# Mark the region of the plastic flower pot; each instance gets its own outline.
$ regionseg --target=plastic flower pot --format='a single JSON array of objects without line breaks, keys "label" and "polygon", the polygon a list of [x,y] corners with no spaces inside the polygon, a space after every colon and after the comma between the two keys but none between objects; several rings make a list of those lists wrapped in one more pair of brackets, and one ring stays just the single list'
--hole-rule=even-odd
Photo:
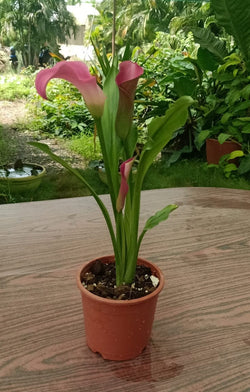
[{"label": "plastic flower pot", "polygon": [[[237,142],[231,141],[225,141],[224,143],[220,144],[217,139],[207,139],[206,142],[206,155],[208,164],[219,164],[220,158],[226,154],[230,154],[232,152],[236,150],[242,150],[242,146]],[[232,163],[238,164],[237,159],[233,160],[229,162]]]},{"label": "plastic flower pot", "polygon": [[[25,172],[21,173],[17,170],[12,173],[8,177],[0,175],[0,187],[4,190],[8,191],[12,193],[20,193],[29,191],[32,192],[36,190],[39,186],[43,177],[46,173],[46,169],[42,166],[37,164],[28,163],[24,163],[24,170],[28,169],[27,170],[27,174],[25,176]],[[35,169],[39,173],[36,175],[32,175],[28,173],[32,170],[30,169]],[[14,175],[16,171],[16,176]]]},{"label": "plastic flower pot", "polygon": [[[81,276],[86,273],[97,259],[86,264],[81,268],[77,275],[77,284],[81,293],[84,317],[86,338],[89,348],[94,352],[100,353],[104,359],[115,360],[115,361],[132,359],[138,356],[148,344],[151,334],[154,317],[158,296],[164,285],[164,279],[162,273],[158,267],[144,259],[138,258],[138,264],[142,264],[150,268],[153,275],[157,276],[159,280],[159,284],[155,291],[144,297],[138,299],[126,300],[119,300],[107,299],[94,295],[84,288],[81,282]],[[106,263],[114,262],[114,256],[106,256],[98,259]]]}]

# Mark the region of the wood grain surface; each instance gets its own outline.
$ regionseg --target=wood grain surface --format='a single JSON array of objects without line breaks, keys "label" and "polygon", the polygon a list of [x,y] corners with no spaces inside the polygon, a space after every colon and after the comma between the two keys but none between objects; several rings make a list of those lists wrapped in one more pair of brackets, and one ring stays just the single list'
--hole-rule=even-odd
[{"label": "wood grain surface", "polygon": [[157,210],[168,204],[177,203],[180,207],[172,213],[168,221],[162,223],[145,236],[140,255],[157,264],[163,270],[167,283],[159,299],[151,342],[140,357],[132,361],[120,362],[105,361],[97,354],[93,353],[86,347],[80,294],[76,286],[75,275],[81,264],[95,257],[112,253],[112,248],[102,215],[91,197],[4,205],[0,206],[0,392],[150,392],[250,392],[250,191],[207,188],[180,188],[145,191],[142,195],[141,224]]}]

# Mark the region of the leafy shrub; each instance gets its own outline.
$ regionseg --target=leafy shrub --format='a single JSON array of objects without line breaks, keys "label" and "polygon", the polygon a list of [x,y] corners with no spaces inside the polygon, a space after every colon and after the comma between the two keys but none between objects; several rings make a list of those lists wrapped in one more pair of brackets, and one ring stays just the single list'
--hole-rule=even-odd
[{"label": "leafy shrub", "polygon": [[62,80],[52,80],[47,89],[47,93],[49,100],[46,101],[39,98],[40,106],[40,110],[38,110],[37,114],[40,119],[40,130],[59,137],[68,138],[74,135],[79,135],[83,133],[89,134],[94,132],[94,123],[92,117],[86,107],[81,95],[77,89],[69,83]]},{"label": "leafy shrub", "polygon": [[[175,36],[165,33],[158,33],[152,47],[145,53],[140,53],[137,61],[144,67],[144,75],[145,79],[140,89],[137,101],[136,120],[138,120],[139,128],[143,134],[145,140],[145,123],[153,117],[163,115],[171,103],[183,95],[189,95],[196,99],[200,99],[202,86],[202,79],[201,72],[199,72],[197,63],[190,55],[196,56],[198,45],[195,44],[191,33],[185,36],[183,32],[178,32]],[[176,132],[168,147],[171,151],[170,156],[172,162],[176,160],[185,152],[192,152],[193,146],[190,123],[193,121],[191,117],[184,126]],[[172,154],[175,155],[171,158]]]},{"label": "leafy shrub", "polygon": [[250,102],[250,83],[247,69],[240,55],[236,53],[232,53],[231,55],[226,57],[224,62],[211,76],[212,82],[210,88],[207,92],[204,104],[197,108],[200,114],[197,120],[199,124],[200,131],[197,136],[197,143],[198,149],[204,142],[207,137],[215,137],[222,143],[228,139],[233,139],[243,144],[243,149],[246,150],[249,148],[250,140],[250,118],[249,114]]}]

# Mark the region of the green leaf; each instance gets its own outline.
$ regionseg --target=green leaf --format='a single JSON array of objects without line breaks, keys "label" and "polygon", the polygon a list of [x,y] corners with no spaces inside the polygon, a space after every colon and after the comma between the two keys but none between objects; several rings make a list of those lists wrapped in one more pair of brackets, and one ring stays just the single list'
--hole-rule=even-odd
[{"label": "green leaf", "polygon": [[235,1],[237,0],[211,0],[211,5],[214,10],[219,24],[224,27],[227,32],[233,36],[243,55],[243,56],[247,62],[250,60],[250,34],[249,11],[249,1],[245,0]]},{"label": "green leaf", "polygon": [[145,145],[143,150],[141,156],[140,162],[138,168],[138,178],[140,178],[138,181],[142,182],[145,175],[149,167],[153,161],[163,148],[171,139],[175,131],[185,124],[188,117],[188,107],[194,102],[192,98],[188,96],[183,96],[176,101],[166,112],[164,116],[160,117],[154,118],[149,125],[148,129],[149,133],[149,142]]},{"label": "green leaf", "polygon": [[238,119],[242,121],[243,122],[249,122],[250,121],[250,117],[239,117]]},{"label": "green leaf", "polygon": [[230,105],[234,105],[235,103],[241,99],[241,91],[239,90],[232,90],[234,89],[230,90],[225,100],[226,103]]},{"label": "green leaf", "polygon": [[235,164],[231,163],[229,164],[227,164],[224,169],[224,173],[232,173],[230,172],[235,171],[237,170],[237,166]]},{"label": "green leaf", "polygon": [[132,156],[135,150],[138,137],[138,131],[135,125],[133,123],[132,126],[126,139],[124,143],[126,147],[126,151],[129,158]]},{"label": "green leaf", "polygon": [[[241,57],[234,53],[230,54],[232,55],[226,57],[225,60],[224,64],[223,64],[218,68],[218,72],[224,72],[230,67],[233,65],[240,65],[242,61]],[[236,76],[235,74],[234,76]]]},{"label": "green leaf", "polygon": [[169,158],[169,159],[165,160],[167,161],[163,164],[167,167],[169,167],[179,159],[183,153],[191,153],[193,149],[192,146],[185,145],[182,149],[173,152]]},{"label": "green leaf", "polygon": [[250,171],[250,154],[249,154],[245,156],[241,159],[241,161],[238,169],[238,173],[241,174],[239,175],[244,174]]},{"label": "green leaf", "polygon": [[192,29],[192,30],[194,38],[195,41],[200,44],[200,46],[204,49],[206,49],[214,55],[216,60],[220,63],[222,63],[224,59],[228,54],[228,53],[225,46],[225,42],[219,39],[208,29],[200,28],[199,27]]},{"label": "green leaf", "polygon": [[148,219],[144,227],[143,231],[146,231],[151,229],[158,225],[161,222],[167,219],[170,213],[177,208],[178,208],[178,206],[174,204],[175,205],[169,205],[165,207],[161,210],[157,212],[152,216]]},{"label": "green leaf", "polygon": [[211,132],[208,130],[204,130],[200,132],[199,132],[196,138],[195,139],[195,144],[198,150],[200,150],[200,149],[204,143],[206,139],[210,136]]},{"label": "green leaf", "polygon": [[[194,102],[192,98],[188,96],[185,96],[178,99],[166,112],[164,116],[153,119],[149,125],[149,137],[150,141],[144,146],[137,169],[137,173],[132,193],[133,201],[133,205],[131,211],[131,215],[133,218],[133,225],[131,225],[131,241],[130,246],[132,254],[136,257],[139,251],[140,244],[145,232],[142,232],[137,242],[137,247],[134,239],[137,238],[139,219],[138,212],[140,208],[140,194],[144,178],[147,171],[156,157],[167,143],[171,140],[175,131],[184,125],[188,117],[188,107]],[[133,267],[128,266],[128,275]]]},{"label": "green leaf", "polygon": [[117,111],[118,107],[119,97],[119,90],[115,81],[115,79],[117,72],[116,66],[112,66],[109,72],[105,81],[103,91],[107,98],[106,99],[104,108],[104,112],[101,119],[102,125],[103,136],[105,140],[105,145],[107,149],[107,154],[112,154],[112,149],[116,143],[116,139],[115,124]]},{"label": "green leaf", "polygon": [[228,122],[228,121],[233,115],[233,113],[227,112],[222,116],[221,121],[221,123],[224,124],[227,122]]},{"label": "green leaf", "polygon": [[241,130],[242,133],[249,134],[250,132],[250,124],[247,124],[243,126]]},{"label": "green leaf", "polygon": [[104,76],[105,74],[105,77],[108,73],[110,69],[110,64],[105,51],[104,49],[106,48],[103,48],[103,55],[100,54],[100,51],[97,42],[96,43],[92,37],[90,39],[96,55],[102,70]]},{"label": "green leaf", "polygon": [[250,100],[239,103],[233,106],[235,107],[232,108],[233,112],[233,113],[237,113],[239,111],[248,109],[250,106],[250,101],[248,101]]},{"label": "green leaf", "polygon": [[205,48],[200,47],[198,50],[197,55],[197,60],[199,65],[203,70],[214,71],[218,68],[219,62],[217,61],[217,57],[207,49]]},{"label": "green leaf", "polygon": [[153,216],[148,219],[145,225],[143,230],[140,235],[137,246],[138,250],[139,250],[142,240],[147,231],[153,228],[159,224],[161,222],[167,219],[170,213],[175,210],[178,206],[174,204],[173,205],[169,205],[157,212]]},{"label": "green leaf", "polygon": [[234,159],[240,157],[244,156],[244,152],[241,150],[234,150],[236,151],[232,151],[229,155],[228,160]]},{"label": "green leaf", "polygon": [[246,85],[241,91],[241,94],[244,99],[249,99],[250,97],[250,84]]},{"label": "green leaf", "polygon": [[231,136],[230,134],[222,133],[218,136],[218,140],[220,144],[223,144],[227,139],[231,137]]},{"label": "green leaf", "polygon": [[180,97],[184,95],[188,95],[192,96],[195,90],[197,83],[194,81],[189,78],[191,77],[185,76],[181,76],[183,77],[175,78],[174,81],[174,89],[178,95]]},{"label": "green leaf", "polygon": [[160,117],[154,118],[149,125],[149,134],[155,143],[163,142],[163,147],[171,138],[174,132],[179,128],[185,124],[188,115],[187,108],[194,102],[192,98],[188,96],[184,96],[179,98],[176,102],[169,107],[164,116]]},{"label": "green leaf", "polygon": [[106,78],[103,90],[107,98],[106,98],[103,115],[100,120],[96,122],[99,139],[103,156],[103,159],[107,176],[107,180],[110,191],[110,194],[112,202],[113,210],[116,211],[115,206],[118,193],[119,184],[117,180],[117,172],[121,146],[118,142],[115,125],[118,106],[119,98],[119,91],[115,80],[117,72],[117,66],[115,62],[110,69]]}]

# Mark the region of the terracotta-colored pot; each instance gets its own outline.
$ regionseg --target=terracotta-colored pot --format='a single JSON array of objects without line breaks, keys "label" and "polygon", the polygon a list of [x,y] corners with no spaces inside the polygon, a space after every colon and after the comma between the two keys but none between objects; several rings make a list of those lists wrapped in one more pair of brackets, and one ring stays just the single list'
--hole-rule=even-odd
[{"label": "terracotta-colored pot", "polygon": [[[217,139],[207,139],[206,142],[206,155],[208,164],[219,164],[220,159],[223,155],[228,154],[236,150],[242,150],[242,146],[237,142],[231,141],[225,141],[224,143],[220,144]],[[237,164],[238,159],[235,159],[230,161],[230,163],[234,163]]]},{"label": "terracotta-colored pot", "polygon": [[81,292],[87,344],[92,351],[100,353],[104,359],[115,360],[127,360],[137,357],[147,345],[150,338],[154,317],[155,310],[158,296],[164,285],[164,279],[162,273],[158,267],[143,259],[138,258],[138,264],[142,264],[151,268],[152,273],[159,278],[159,284],[155,291],[144,297],[138,299],[126,300],[118,300],[106,299],[95,295],[84,288],[81,282],[81,276],[88,271],[93,263],[97,260],[107,263],[114,262],[114,256],[106,256],[91,261],[83,266],[77,274],[77,284]]}]

